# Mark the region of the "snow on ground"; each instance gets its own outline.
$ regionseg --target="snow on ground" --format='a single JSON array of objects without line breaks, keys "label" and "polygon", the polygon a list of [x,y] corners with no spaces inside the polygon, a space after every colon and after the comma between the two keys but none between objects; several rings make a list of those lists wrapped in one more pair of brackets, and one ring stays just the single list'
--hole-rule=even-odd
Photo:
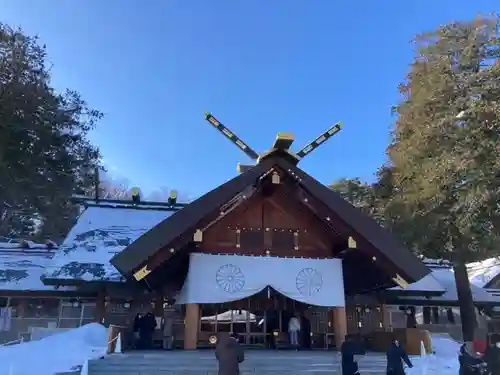
[{"label": "snow on ground", "polygon": [[[408,375],[425,375],[426,373],[429,375],[437,374],[442,375],[457,375],[459,371],[458,355],[460,344],[447,335],[431,335],[434,354],[428,355],[424,357],[415,357],[411,358],[414,368],[406,370]],[[428,371],[424,371],[426,367]]]},{"label": "snow on ground", "polygon": [[40,340],[9,346],[0,347],[0,375],[52,375],[58,372],[62,372],[69,371],[83,365],[86,360],[100,357],[106,353],[106,349],[108,338],[108,333],[105,327],[96,323],[91,323],[81,327],[53,335]]}]

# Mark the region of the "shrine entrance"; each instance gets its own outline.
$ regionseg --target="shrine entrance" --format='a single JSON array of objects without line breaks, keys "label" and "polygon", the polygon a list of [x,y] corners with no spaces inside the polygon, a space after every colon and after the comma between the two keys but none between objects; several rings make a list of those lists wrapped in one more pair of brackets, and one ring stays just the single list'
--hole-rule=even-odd
[{"label": "shrine entrance", "polygon": [[[248,348],[263,349],[289,349],[288,324],[291,317],[296,316],[300,318],[301,324],[301,335],[300,339],[301,347],[305,349],[332,349],[336,347],[335,337],[334,310],[339,308],[332,308],[313,306],[299,302],[289,298],[270,288],[266,288],[257,294],[241,300],[219,304],[199,304],[200,312],[198,342],[198,347],[213,347],[217,335],[222,332],[237,333],[240,337],[240,343]],[[342,319],[337,319],[339,334],[336,338],[344,337],[346,328],[342,326]]]}]

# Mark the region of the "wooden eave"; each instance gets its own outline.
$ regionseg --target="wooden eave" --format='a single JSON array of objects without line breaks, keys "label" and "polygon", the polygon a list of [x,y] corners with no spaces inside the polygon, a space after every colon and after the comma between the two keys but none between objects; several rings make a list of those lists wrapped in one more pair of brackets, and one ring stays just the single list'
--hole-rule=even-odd
[{"label": "wooden eave", "polygon": [[384,257],[395,265],[408,282],[416,282],[425,276],[430,273],[430,269],[393,236],[389,231],[382,227],[372,218],[366,215],[359,209],[355,207],[345,200],[337,193],[326,186],[322,184],[299,168],[289,163],[285,160],[279,160],[278,165],[286,171],[295,175],[298,183],[304,190],[297,189],[297,194],[303,194],[302,202],[307,198],[308,194],[317,201],[327,208],[329,212],[337,217],[339,222],[345,223],[345,227],[357,233],[359,238],[371,244],[373,248],[379,251]]}]

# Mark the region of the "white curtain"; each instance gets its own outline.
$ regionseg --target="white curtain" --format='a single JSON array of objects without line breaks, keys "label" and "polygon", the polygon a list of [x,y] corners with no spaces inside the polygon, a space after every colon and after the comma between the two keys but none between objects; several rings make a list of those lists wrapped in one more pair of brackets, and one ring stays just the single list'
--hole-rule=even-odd
[{"label": "white curtain", "polygon": [[191,254],[188,274],[182,289],[177,298],[177,303],[181,304],[192,303],[221,303],[233,301],[245,298],[255,294],[269,286],[284,295],[294,300],[313,305],[322,306],[345,306],[342,266],[341,259],[316,259],[294,258],[260,257],[229,255],[215,255],[195,253]]}]

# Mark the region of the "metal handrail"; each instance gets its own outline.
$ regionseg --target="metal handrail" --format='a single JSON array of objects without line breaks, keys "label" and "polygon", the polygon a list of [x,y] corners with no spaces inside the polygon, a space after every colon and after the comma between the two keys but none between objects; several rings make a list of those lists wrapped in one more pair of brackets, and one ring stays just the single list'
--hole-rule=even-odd
[{"label": "metal handrail", "polygon": [[9,345],[17,343],[17,342],[22,343],[23,343],[24,339],[22,336],[21,338],[16,340],[1,344],[0,345],[1,346],[9,346]]}]

